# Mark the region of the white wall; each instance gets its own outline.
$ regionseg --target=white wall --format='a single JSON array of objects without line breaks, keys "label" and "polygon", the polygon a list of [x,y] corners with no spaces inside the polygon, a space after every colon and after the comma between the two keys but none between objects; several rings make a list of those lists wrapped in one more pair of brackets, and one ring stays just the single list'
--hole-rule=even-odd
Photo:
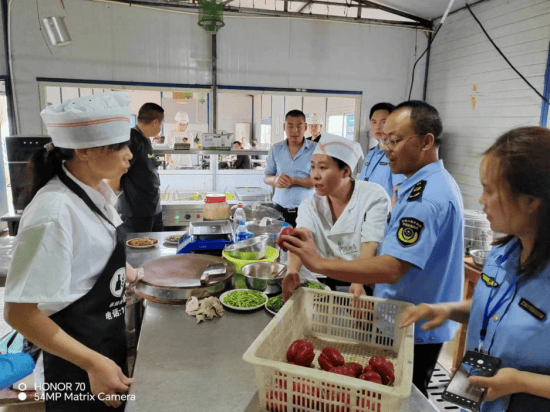
[{"label": "white wall", "polygon": [[[219,84],[356,91],[362,91],[361,140],[366,140],[366,132],[369,128],[368,114],[371,106],[380,101],[401,102],[408,96],[411,69],[415,59],[415,43],[417,43],[416,56],[420,55],[427,45],[425,33],[406,29],[293,19],[243,18],[230,18],[225,16],[226,25],[219,33],[218,57]],[[413,98],[421,98],[425,64],[423,59],[417,67]],[[278,138],[275,132],[273,142]]]},{"label": "white wall", "polygon": [[[464,10],[450,15],[433,43],[430,60],[427,100],[439,110],[442,116],[444,129],[444,141],[441,154],[446,167],[457,181],[463,194],[466,208],[481,209],[477,199],[481,193],[478,168],[482,153],[502,132],[517,126],[539,124],[542,101],[528,85],[516,75],[490,43],[468,11]],[[477,5],[471,8],[491,37],[516,68],[528,79],[539,92],[543,92],[550,36],[550,2],[546,0],[495,0]]]},{"label": "white wall", "polygon": [[[197,14],[181,14],[124,5],[77,0],[65,0],[67,26],[73,41],[71,45],[49,51],[39,30],[35,0],[19,0],[12,3],[12,34],[17,100],[22,134],[41,133],[37,77],[87,79],[188,84],[210,84],[210,35],[197,26]],[[404,99],[408,92],[410,73],[414,60],[415,44],[418,38],[417,54],[421,53],[426,44],[425,34],[406,29],[282,18],[244,18],[225,15],[225,25],[218,35],[218,83],[224,85],[303,88],[340,90],[358,90],[363,92],[361,126],[363,138],[368,128],[368,111],[373,104],[382,100],[396,103]],[[46,16],[50,9],[59,8],[59,0],[40,0],[40,17]],[[420,98],[424,69],[421,63],[417,69],[415,96]]]}]

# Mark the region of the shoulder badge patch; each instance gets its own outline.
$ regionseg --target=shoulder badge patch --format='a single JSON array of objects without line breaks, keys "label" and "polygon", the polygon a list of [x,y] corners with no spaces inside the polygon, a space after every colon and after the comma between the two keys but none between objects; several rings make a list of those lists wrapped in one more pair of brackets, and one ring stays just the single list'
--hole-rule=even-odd
[{"label": "shoulder badge patch", "polygon": [[414,218],[409,217],[400,219],[399,227],[397,231],[397,239],[401,245],[405,247],[414,245],[419,241],[421,233],[424,227],[424,223],[419,220]]},{"label": "shoulder badge patch", "polygon": [[421,197],[423,193],[426,184],[426,180],[422,180],[416,184],[413,188],[408,198],[406,199],[409,201],[413,201]]},{"label": "shoulder badge patch", "polygon": [[499,286],[498,282],[496,282],[494,277],[491,277],[486,274],[483,271],[481,274],[481,279],[485,284],[486,286],[491,287],[497,287]]}]

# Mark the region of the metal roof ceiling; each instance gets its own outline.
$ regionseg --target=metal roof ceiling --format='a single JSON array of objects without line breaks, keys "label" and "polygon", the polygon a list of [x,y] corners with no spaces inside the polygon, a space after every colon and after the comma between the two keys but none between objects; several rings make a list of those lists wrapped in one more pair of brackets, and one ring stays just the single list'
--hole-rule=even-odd
[{"label": "metal roof ceiling", "polygon": [[[292,17],[325,20],[333,20],[354,23],[377,24],[426,29],[430,30],[432,26],[432,20],[441,17],[449,4],[449,0],[304,0],[218,0],[224,3],[224,13],[235,13],[259,15],[267,15],[279,17]],[[139,5],[175,10],[190,9],[199,9],[199,0],[106,0],[112,2]],[[464,7],[464,2],[456,1],[451,8],[451,12]],[[470,5],[479,1],[469,0]]]}]

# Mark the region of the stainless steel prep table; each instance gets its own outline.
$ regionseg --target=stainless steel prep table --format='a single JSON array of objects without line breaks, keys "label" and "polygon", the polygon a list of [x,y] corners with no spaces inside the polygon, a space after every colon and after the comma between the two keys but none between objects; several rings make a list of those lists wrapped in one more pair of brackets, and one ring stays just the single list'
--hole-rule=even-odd
[{"label": "stainless steel prep table", "polygon": [[134,248],[126,245],[126,257],[127,261],[132,267],[137,268],[143,266],[143,264],[151,260],[165,256],[175,255],[177,252],[177,245],[163,243],[165,238],[171,235],[184,233],[184,230],[180,231],[151,232],[135,233],[127,233],[126,240],[141,237],[147,237],[156,239],[159,241],[157,245],[149,248]]},{"label": "stainless steel prep table", "polygon": [[[259,401],[253,366],[242,361],[243,354],[273,317],[263,309],[251,312],[236,312],[227,310],[225,316],[198,324],[195,317],[187,315],[184,306],[161,305],[147,302],[142,325],[134,373],[135,382],[131,386],[130,394],[135,396],[135,400],[128,402],[125,411],[130,412],[198,411],[223,412],[261,411],[264,403]],[[175,232],[128,234],[128,239],[140,236],[159,239],[159,245],[149,249],[134,249],[127,247],[127,260],[133,267],[139,267],[148,260],[174,253],[176,248],[163,244],[164,238]],[[437,409],[412,385],[411,397],[402,402],[400,412],[437,412]]]}]

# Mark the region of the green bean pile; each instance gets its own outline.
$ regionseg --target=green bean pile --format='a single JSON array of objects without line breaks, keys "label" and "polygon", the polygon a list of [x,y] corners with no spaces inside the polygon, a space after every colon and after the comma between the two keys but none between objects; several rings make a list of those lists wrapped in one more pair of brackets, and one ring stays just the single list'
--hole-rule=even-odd
[{"label": "green bean pile", "polygon": [[266,299],[259,291],[253,290],[243,290],[239,291],[235,291],[230,293],[224,297],[223,302],[224,303],[230,306],[241,308],[250,308],[259,306],[265,303]]},{"label": "green bean pile", "polygon": [[283,297],[282,293],[281,294],[274,297],[268,299],[267,304],[266,303],[267,308],[276,313],[281,309],[284,304]]},{"label": "green bean pile", "polygon": [[307,281],[306,287],[314,289],[318,289],[323,290],[325,289],[323,285],[316,283]]}]

